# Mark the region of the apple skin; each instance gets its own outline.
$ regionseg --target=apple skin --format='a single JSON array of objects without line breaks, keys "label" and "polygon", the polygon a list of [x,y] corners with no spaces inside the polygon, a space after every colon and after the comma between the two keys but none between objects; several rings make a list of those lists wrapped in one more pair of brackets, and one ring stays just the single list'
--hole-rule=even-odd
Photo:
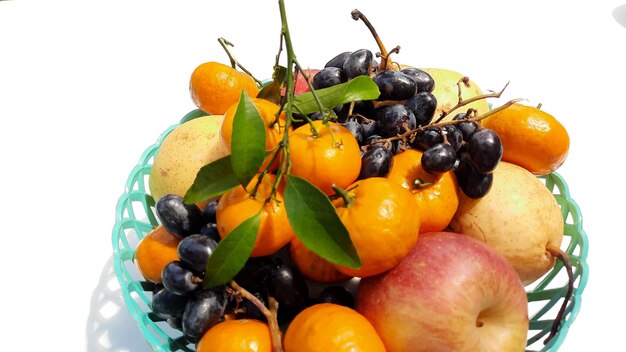
[{"label": "apple skin", "polygon": [[362,279],[356,293],[356,310],[365,316],[374,326],[382,338],[388,352],[451,351],[480,351],[484,352],[525,351],[529,324],[527,295],[516,272],[506,259],[483,243],[467,236],[449,232],[429,232],[421,235],[413,249],[403,261],[393,269],[381,275]]},{"label": "apple skin", "polygon": [[[309,86],[305,77],[299,70],[294,73],[295,78],[294,95],[299,95],[310,91]],[[319,69],[304,69],[304,71],[308,77],[310,83],[312,81],[313,77],[316,73],[320,71]],[[284,95],[287,90],[283,87],[280,94]]]}]

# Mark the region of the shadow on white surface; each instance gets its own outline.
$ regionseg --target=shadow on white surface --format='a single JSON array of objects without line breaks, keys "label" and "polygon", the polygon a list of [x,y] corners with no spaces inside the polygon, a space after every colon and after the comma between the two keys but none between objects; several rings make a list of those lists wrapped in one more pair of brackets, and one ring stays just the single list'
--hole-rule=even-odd
[{"label": "shadow on white surface", "polygon": [[614,9],[612,12],[612,14],[615,20],[621,25],[626,28],[626,4],[622,4]]},{"label": "shadow on white surface", "polygon": [[93,292],[91,302],[90,312],[86,323],[87,345],[87,351],[92,352],[148,352],[153,351],[149,345],[144,339],[135,321],[126,307],[113,266],[113,256],[111,256],[103,268],[98,285]]}]

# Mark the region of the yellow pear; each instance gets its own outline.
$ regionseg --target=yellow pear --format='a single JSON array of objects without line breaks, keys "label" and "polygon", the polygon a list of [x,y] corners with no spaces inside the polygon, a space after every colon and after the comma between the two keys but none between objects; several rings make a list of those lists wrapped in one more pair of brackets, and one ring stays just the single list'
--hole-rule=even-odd
[{"label": "yellow pear", "polygon": [[564,225],[560,207],[554,196],[537,177],[522,167],[506,162],[500,162],[494,173],[493,184],[487,195],[478,199],[471,199],[460,193],[458,209],[450,224],[453,230],[483,241],[506,257],[518,273],[522,282],[527,285],[537,280],[554,266],[555,257],[549,249],[550,245],[559,248],[563,239]]},{"label": "yellow pear", "polygon": [[193,183],[200,168],[209,163],[225,156],[230,153],[220,140],[219,133],[223,119],[223,115],[213,115],[195,118],[180,125],[170,132],[163,141],[155,157],[149,179],[149,186],[150,192],[155,201],[167,194],[175,194],[183,197]]},{"label": "yellow pear", "polygon": [[[437,108],[435,112],[433,120],[437,120],[443,111],[447,112],[458,103],[459,99],[458,95],[459,89],[457,84],[460,79],[464,77],[462,74],[452,70],[437,68],[420,68],[430,74],[435,82],[435,86],[432,94],[437,98]],[[464,106],[452,112],[441,121],[451,120],[457,113],[465,112],[470,108],[475,108],[479,115],[489,110],[489,106],[486,99],[482,99]],[[463,100],[478,96],[483,94],[482,90],[475,82],[470,79],[469,86],[461,83],[461,96]]]}]

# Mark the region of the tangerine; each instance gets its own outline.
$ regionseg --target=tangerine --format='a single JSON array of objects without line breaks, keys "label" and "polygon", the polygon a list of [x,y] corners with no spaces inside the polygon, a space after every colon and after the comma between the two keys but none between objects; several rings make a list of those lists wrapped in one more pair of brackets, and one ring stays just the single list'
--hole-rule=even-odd
[{"label": "tangerine", "polygon": [[459,204],[458,184],[454,173],[451,171],[446,172],[439,176],[434,175],[425,171],[421,164],[422,152],[415,149],[409,149],[394,155],[391,169],[386,177],[390,180],[399,184],[404,188],[409,190],[419,205],[419,209],[421,216],[421,222],[420,233],[443,231],[449,224],[455,214]]},{"label": "tangerine", "polygon": [[191,96],[195,104],[202,110],[207,113],[221,115],[233,104],[238,102],[242,91],[245,90],[250,97],[256,97],[259,91],[257,84],[252,77],[229,66],[216,62],[208,62],[198,65],[192,73],[190,81],[190,90]]},{"label": "tangerine", "polygon": [[295,235],[288,220],[283,198],[283,186],[281,185],[271,199],[267,201],[272,191],[276,176],[269,173],[263,177],[255,194],[250,194],[257,182],[256,176],[245,189],[241,186],[232,189],[223,194],[219,200],[216,209],[216,219],[217,227],[220,237],[224,238],[242,222],[260,212],[260,223],[256,241],[250,257],[266,256],[273,254],[289,243]]},{"label": "tangerine", "polygon": [[550,174],[559,168],[564,162],[568,155],[570,140],[566,129],[555,117],[546,112],[534,107],[516,103],[481,121],[483,126],[496,132],[501,139],[503,150],[502,160],[522,166],[535,175],[540,176]]},{"label": "tangerine", "polygon": [[351,308],[331,303],[321,303],[309,307],[300,312],[292,321],[287,328],[284,339],[284,352],[382,352],[386,350],[380,337],[370,322],[362,315]]},{"label": "tangerine", "polygon": [[307,248],[297,237],[294,237],[291,242],[290,247],[290,252],[293,263],[301,274],[306,278],[312,281],[324,283],[338,283],[348,280],[353,277],[344,274],[337,270],[334,265]]},{"label": "tangerine", "polygon": [[357,269],[335,265],[339,271],[349,276],[365,277],[379,274],[393,268],[406,256],[417,240],[420,228],[421,218],[418,205],[409,191],[405,189],[398,184],[385,178],[377,177],[360,180],[351,185],[342,197],[333,201],[339,217],[346,228],[362,263],[361,267]]},{"label": "tangerine", "polygon": [[311,125],[306,124],[294,130],[290,135],[290,142],[291,174],[301,177],[306,179],[326,194],[330,195],[334,193],[333,184],[343,189],[352,183],[358,178],[361,167],[361,159],[359,145],[353,134],[346,128],[334,122],[328,122],[327,126],[322,120],[314,120],[312,126],[316,132],[312,130]]},{"label": "tangerine", "polygon": [[161,283],[161,273],[164,267],[172,261],[179,260],[177,249],[179,243],[181,239],[168,231],[164,227],[159,225],[147,234],[138,244],[134,256],[135,265],[145,280],[155,283]]},{"label": "tangerine", "polygon": [[239,319],[237,320],[226,320],[215,325],[206,332],[198,343],[196,347],[197,352],[271,352],[272,348],[270,330],[267,324],[256,320],[248,319]]},{"label": "tangerine", "polygon": [[[251,98],[252,101],[266,125],[266,150],[271,150],[277,146],[282,141],[285,130],[286,116],[279,106],[267,100],[259,98]],[[220,132],[220,136],[226,148],[230,151],[232,142],[233,122],[235,114],[237,110],[239,99],[237,102],[231,105],[226,111]],[[276,160],[274,167],[278,165],[278,157]],[[264,163],[261,170],[267,165]],[[279,112],[281,112],[277,119]]]}]

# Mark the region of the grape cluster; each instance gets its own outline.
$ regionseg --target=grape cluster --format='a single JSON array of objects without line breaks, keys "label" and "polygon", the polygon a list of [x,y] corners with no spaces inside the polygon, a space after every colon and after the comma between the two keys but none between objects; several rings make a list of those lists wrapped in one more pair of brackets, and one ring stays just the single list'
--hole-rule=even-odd
[{"label": "grape cluster", "polygon": [[[179,260],[172,261],[164,267],[161,274],[162,284],[154,287],[152,301],[152,311],[160,319],[166,320],[171,327],[180,330],[188,341],[194,343],[198,342],[206,331],[229,315],[238,319],[246,318],[266,321],[266,317],[255,304],[248,300],[238,299],[226,285],[205,290],[202,284],[207,263],[220,241],[216,223],[216,211],[217,201],[212,201],[202,210],[194,204],[186,204],[179,195],[166,195],[156,202],[156,214],[162,225],[171,233],[181,239],[177,248]],[[278,324],[285,324],[292,320],[295,315],[312,304],[319,302],[333,302],[349,306],[354,306],[354,299],[351,293],[341,286],[329,286],[316,297],[311,297],[308,282],[292,263],[288,246],[270,256],[249,258],[244,267],[233,280],[267,306],[269,296],[278,302]]]},{"label": "grape cluster", "polygon": [[189,342],[198,342],[205,332],[214,325],[223,320],[229,300],[224,286],[208,289],[203,288],[202,281],[207,262],[218,244],[219,238],[215,224],[215,202],[209,204],[203,211],[195,205],[184,203],[182,197],[175,195],[166,195],[158,200],[156,204],[156,214],[162,224],[168,231],[181,239],[177,248],[179,260],[172,261],[165,266],[161,273],[162,284],[154,293],[152,299],[152,310],[158,317],[166,320],[171,327],[181,330]]},{"label": "grape cluster", "polygon": [[[315,89],[322,89],[346,82],[359,75],[369,75],[379,88],[380,96],[374,101],[360,101],[348,107],[344,106],[336,107],[334,111],[338,122],[351,131],[362,148],[362,165],[360,178],[385,177],[393,165],[393,155],[410,148],[417,149],[423,152],[422,166],[427,172],[438,175],[452,170],[456,176],[461,190],[470,198],[480,198],[489,191],[493,178],[493,171],[502,157],[502,144],[497,134],[492,130],[482,127],[479,122],[471,121],[466,113],[457,114],[449,124],[435,124],[434,116],[437,106],[437,99],[432,93],[435,83],[432,77],[425,71],[410,67],[399,70],[380,69],[371,51],[363,48],[354,52],[344,52],[331,59],[312,79],[312,84]],[[319,119],[323,117],[317,112],[310,115],[310,119]]]},{"label": "grape cluster", "polygon": [[483,127],[477,122],[467,120],[466,113],[459,113],[452,119],[459,122],[451,125],[447,125],[442,128],[431,128],[417,132],[413,141],[414,147],[423,151],[421,162],[423,169],[432,174],[440,174],[453,169],[460,188],[467,197],[474,198],[479,198],[485,195],[489,190],[493,181],[493,171],[501,160],[503,150],[500,138],[494,131]]}]

